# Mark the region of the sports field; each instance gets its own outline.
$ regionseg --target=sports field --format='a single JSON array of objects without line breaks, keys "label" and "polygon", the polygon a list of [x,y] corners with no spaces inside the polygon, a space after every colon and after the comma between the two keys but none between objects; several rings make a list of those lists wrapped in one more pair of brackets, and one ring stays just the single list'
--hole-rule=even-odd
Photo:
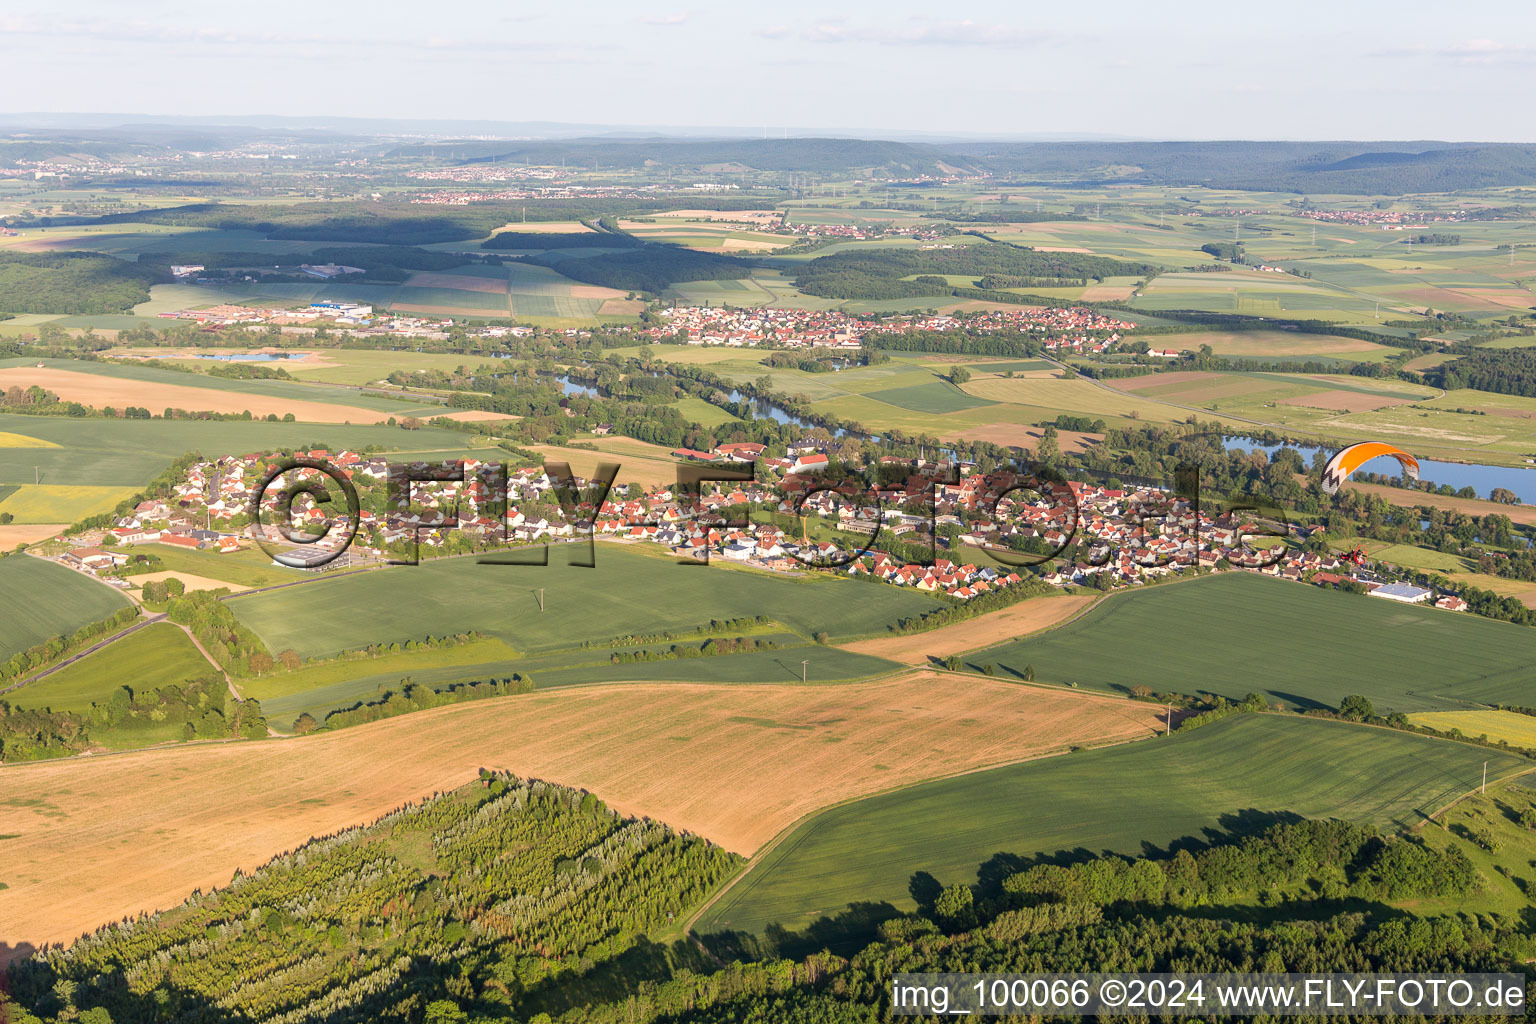
[{"label": "sports field", "polygon": [[832,809],[812,819],[775,846],[711,907],[694,927],[701,934],[729,929],[760,932],[773,923],[797,930],[856,901],[885,901],[910,911],[908,880],[918,871],[927,871],[944,884],[974,882],[980,865],[995,859],[1022,864],[1035,856],[1110,851],[1134,855],[1181,840],[1205,841],[1229,833],[1250,831],[1290,816],[1343,818],[1393,829],[1408,827],[1479,783],[1485,758],[1491,780],[1530,766],[1524,759],[1479,748],[1382,729],[1288,716],[1236,716],[1183,735],[1042,760],[920,785]]},{"label": "sports field", "polygon": [[128,603],[126,598],[109,587],[56,563],[25,555],[11,555],[0,560],[0,660],[59,635],[71,634],[82,626],[110,617]]},{"label": "sports field", "polygon": [[[374,644],[474,630],[501,637],[516,649],[531,653],[574,647],[588,640],[606,642],[617,636],[692,629],[709,620],[765,615],[806,636],[818,631],[849,638],[883,630],[888,622],[937,607],[937,601],[918,592],[823,576],[798,578],[718,564],[681,565],[676,559],[618,544],[598,543],[594,568],[569,566],[569,559],[586,545],[558,545],[551,548],[548,566],[478,564],[473,558],[448,559],[325,580],[290,589],[233,599],[228,606],[274,650],[293,649],[306,658]],[[544,611],[540,612],[537,592],[544,589]]]},{"label": "sports field", "polygon": [[346,730],[286,741],[216,744],[0,767],[0,807],[7,808],[6,858],[0,869],[0,943],[63,941],[120,916],[175,905],[194,889],[226,884],[236,867],[248,870],[310,838],[373,819],[405,802],[466,783],[485,766],[591,790],[620,812],[648,815],[741,852],[751,852],[801,816],[832,803],[914,781],[1079,744],[1131,739],[1153,731],[1157,708],[1072,694],[1054,694],[998,682],[915,674],[893,681],[828,687],[653,685],[568,689],[446,707]]},{"label": "sports field", "polygon": [[1337,706],[1341,697],[1358,692],[1372,700],[1378,712],[1464,709],[1481,704],[1518,703],[1530,693],[1536,656],[1536,631],[1508,623],[1240,573],[1226,574],[1111,596],[1083,617],[1035,637],[978,652],[966,660],[975,668],[990,661],[1006,672],[1019,672],[1032,665],[1038,679],[1122,692],[1141,684],[1155,691],[1221,694],[1237,700],[1254,691],[1293,710]]},{"label": "sports field", "polygon": [[179,627],[162,622],[152,624],[58,671],[8,694],[5,699],[17,707],[86,712],[93,703],[105,704],[118,687],[127,686],[137,694],[148,694],[160,687],[179,684],[192,679],[220,676],[219,670],[210,664]]}]

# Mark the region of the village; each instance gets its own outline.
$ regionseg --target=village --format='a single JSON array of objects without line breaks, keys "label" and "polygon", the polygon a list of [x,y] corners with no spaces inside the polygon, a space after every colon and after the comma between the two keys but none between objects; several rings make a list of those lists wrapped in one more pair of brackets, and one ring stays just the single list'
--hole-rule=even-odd
[{"label": "village", "polygon": [[862,316],[840,312],[787,309],[682,306],[659,311],[667,323],[640,331],[659,341],[681,341],[690,345],[740,347],[775,345],[787,348],[829,347],[835,349],[857,349],[868,334],[952,331],[995,332],[1010,331],[1045,335],[1041,345],[1049,351],[1106,351],[1136,325],[1081,307],[1020,307],[1016,309],[982,311],[962,316],[943,314],[905,314],[889,316]]},{"label": "village", "polygon": [[[677,450],[675,458],[740,470],[753,466],[752,479],[707,487],[617,485],[594,509],[590,481],[572,475],[563,482],[542,466],[511,468],[471,459],[461,462],[451,481],[424,483],[442,463],[392,464],[383,457],[318,449],[294,454],[328,464],[362,494],[354,542],[347,521],[309,502],[293,504],[291,530],[318,539],[296,543],[272,524],[283,512],[279,487],[263,491],[261,527],[250,520],[254,489],[280,464],[281,454],[257,453],[192,464],[169,498],[143,501],[108,527],[76,536],[59,561],[127,588],[120,570],[152,544],[223,555],[251,549],[258,539],[267,553],[281,552],[283,565],[320,572],[381,566],[502,547],[598,539],[660,545],[675,555],[707,562],[715,558],[772,572],[833,571],[966,601],[1034,579],[1057,588],[1117,589],[1198,571],[1239,570],[1331,587],[1355,584],[1374,596],[1409,603],[1428,601],[1432,591],[1382,579],[1348,557],[1300,549],[1238,514],[1210,515],[1162,489],[1109,487],[1074,480],[1043,493],[1012,472],[978,474],[970,466],[882,459],[880,484],[854,486],[821,478],[830,467],[827,443],[808,437],[789,446],[787,459],[769,457],[760,443],[726,443],[709,452]],[[1434,603],[1441,608],[1465,611],[1465,601],[1448,594]],[[1285,539],[1299,543],[1309,535],[1305,528],[1290,526]],[[1266,532],[1278,543],[1261,548]]]}]

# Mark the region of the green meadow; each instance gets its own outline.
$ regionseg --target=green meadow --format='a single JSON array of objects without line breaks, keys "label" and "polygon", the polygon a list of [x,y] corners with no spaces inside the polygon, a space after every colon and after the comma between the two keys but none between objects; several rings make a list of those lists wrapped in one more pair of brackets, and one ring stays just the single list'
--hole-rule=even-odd
[{"label": "green meadow", "polygon": [[56,636],[71,634],[84,625],[108,618],[126,605],[128,600],[110,587],[57,563],[25,555],[11,555],[0,560],[0,661]]},{"label": "green meadow", "polygon": [[1481,782],[1484,760],[1494,781],[1529,766],[1523,759],[1496,751],[1379,728],[1289,716],[1239,715],[1185,734],[1065,755],[919,785],[832,808],[798,827],[761,858],[694,926],[699,934],[730,930],[761,932],[775,925],[797,931],[856,902],[886,902],[910,911],[909,880],[924,871],[946,884],[974,882],[982,865],[990,876],[1018,870],[1036,858],[1085,856],[1109,852],[1132,855],[1251,832],[1292,817],[1341,818],[1393,830],[1407,828]]},{"label": "green meadow", "polygon": [[[795,578],[720,564],[684,565],[669,557],[610,544],[598,544],[595,569],[569,566],[563,545],[552,548],[549,566],[479,564],[472,558],[430,560],[419,565],[338,577],[290,589],[232,599],[229,607],[274,650],[294,649],[303,657],[325,656],[364,646],[474,630],[499,637],[518,650],[534,654],[580,646],[584,641],[607,642],[617,636],[691,630],[709,620],[765,615],[803,636],[822,631],[839,638],[881,632],[889,622],[937,607],[937,600],[916,592],[826,576]],[[538,592],[543,589],[544,610],[540,611]]]},{"label": "green meadow", "polygon": [[137,693],[146,694],[158,688],[204,677],[217,677],[219,671],[206,660],[180,628],[167,623],[154,623],[62,669],[7,695],[6,700],[18,707],[84,712],[94,703],[105,703],[119,686],[127,686]]},{"label": "green meadow", "polygon": [[1346,694],[1364,694],[1380,713],[1463,709],[1528,699],[1536,673],[1536,631],[1509,623],[1241,573],[1229,573],[1110,596],[1086,615],[1039,635],[977,652],[966,659],[974,669],[992,663],[1006,676],[1032,667],[1037,679],[1123,693],[1138,685],[1160,692],[1219,694],[1237,700],[1254,691],[1293,710],[1336,706]]}]

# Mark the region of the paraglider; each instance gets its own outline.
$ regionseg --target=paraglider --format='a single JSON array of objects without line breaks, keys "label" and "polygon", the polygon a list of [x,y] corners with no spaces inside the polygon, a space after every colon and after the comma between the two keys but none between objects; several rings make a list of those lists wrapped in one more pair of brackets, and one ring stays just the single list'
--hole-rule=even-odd
[{"label": "paraglider", "polygon": [[1346,447],[1333,456],[1323,471],[1321,485],[1325,494],[1335,494],[1341,485],[1359,466],[1379,456],[1392,456],[1402,465],[1404,475],[1415,480],[1419,480],[1419,464],[1413,456],[1392,445],[1381,442],[1363,442]]}]

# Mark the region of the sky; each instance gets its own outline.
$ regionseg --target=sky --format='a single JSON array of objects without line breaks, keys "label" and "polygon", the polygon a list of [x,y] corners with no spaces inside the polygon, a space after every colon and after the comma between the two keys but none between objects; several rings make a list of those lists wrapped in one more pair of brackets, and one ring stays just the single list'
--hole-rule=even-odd
[{"label": "sky", "polygon": [[1287,3],[1096,0],[1093,4],[1022,0],[722,3],[681,0],[447,0],[407,4],[392,0],[271,0],[242,4],[145,0],[75,0],[67,5],[0,0],[0,48],[7,71],[0,112],[111,112],[205,116],[269,114],[740,127],[781,135],[832,133],[874,138],[910,132],[1027,136],[1049,133],[1160,139],[1348,139],[1536,141],[1529,103],[1536,90],[1536,21],[1530,0],[1466,0],[1453,4],[1405,3],[1401,0],[1293,0]]}]

